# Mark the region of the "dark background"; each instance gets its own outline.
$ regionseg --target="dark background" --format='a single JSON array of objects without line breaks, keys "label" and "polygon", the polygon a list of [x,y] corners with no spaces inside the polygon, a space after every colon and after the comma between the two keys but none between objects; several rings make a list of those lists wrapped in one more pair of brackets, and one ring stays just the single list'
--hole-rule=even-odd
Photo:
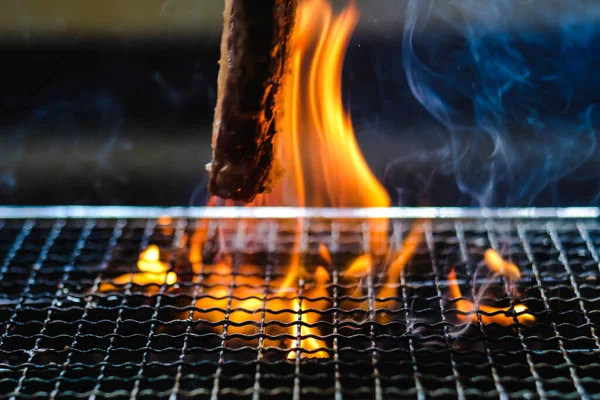
[{"label": "dark background", "polygon": [[[431,0],[362,0],[357,2],[363,16],[349,48],[344,71],[344,98],[352,114],[359,143],[372,169],[389,190],[396,205],[535,206],[596,205],[599,190],[600,158],[596,144],[600,113],[595,106],[600,103],[600,13],[597,1],[511,0],[490,2]],[[107,205],[203,205],[207,201],[205,164],[210,161],[210,133],[216,95],[222,4],[217,0],[54,1],[6,0],[0,4],[0,189],[0,203],[26,205],[74,204]]]}]

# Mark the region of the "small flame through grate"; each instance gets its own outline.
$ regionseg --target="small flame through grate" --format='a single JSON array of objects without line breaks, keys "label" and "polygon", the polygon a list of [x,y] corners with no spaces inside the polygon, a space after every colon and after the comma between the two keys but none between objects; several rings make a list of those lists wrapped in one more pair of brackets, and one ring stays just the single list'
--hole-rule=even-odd
[{"label": "small flame through grate", "polygon": [[[365,398],[516,397],[566,398],[591,397],[600,393],[600,223],[593,219],[433,219],[421,222],[421,240],[407,241],[417,224],[406,218],[390,218],[389,252],[373,253],[370,220],[304,219],[300,242],[302,270],[286,292],[281,290],[297,234],[295,219],[193,219],[171,218],[149,219],[33,218],[3,220],[0,233],[0,398],[64,397],[187,398]],[[389,279],[389,271],[407,245],[414,247],[395,281]],[[518,268],[492,276],[493,250],[509,261],[496,268]],[[348,275],[365,254],[373,254],[360,278]],[[203,231],[202,247],[194,263],[193,237]]]}]

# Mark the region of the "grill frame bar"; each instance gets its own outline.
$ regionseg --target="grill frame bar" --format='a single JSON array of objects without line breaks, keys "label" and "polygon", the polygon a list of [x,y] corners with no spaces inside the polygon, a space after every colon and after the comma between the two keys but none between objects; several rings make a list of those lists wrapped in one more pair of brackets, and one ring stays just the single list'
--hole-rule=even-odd
[{"label": "grill frame bar", "polygon": [[545,208],[528,207],[520,208],[475,208],[453,207],[400,207],[378,208],[312,208],[290,207],[150,207],[116,206],[0,206],[0,219],[75,219],[86,218],[109,219],[151,219],[166,216],[189,219],[287,219],[295,218],[318,219],[374,219],[378,218],[401,219],[521,219],[587,219],[600,217],[600,207],[579,207]]}]

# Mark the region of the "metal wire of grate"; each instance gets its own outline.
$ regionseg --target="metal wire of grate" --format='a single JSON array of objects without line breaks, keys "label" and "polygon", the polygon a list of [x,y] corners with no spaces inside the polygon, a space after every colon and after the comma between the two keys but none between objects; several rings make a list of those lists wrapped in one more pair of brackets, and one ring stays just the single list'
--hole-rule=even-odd
[{"label": "metal wire of grate", "polygon": [[[414,223],[410,218],[394,218],[389,222],[389,252],[376,255],[362,279],[349,279],[345,272],[356,257],[374,251],[371,225],[368,220],[305,218],[298,233],[295,219],[262,219],[252,222],[236,218],[72,218],[33,218],[3,219],[0,228],[0,398],[194,398],[329,398],[334,399],[457,398],[600,398],[600,222],[592,218],[561,219],[445,218],[424,221],[423,238],[393,287],[392,297],[380,298],[390,260],[402,251]],[[139,285],[134,279],[140,250],[156,244],[177,276],[176,285],[165,281]],[[497,308],[525,304],[536,323],[526,324],[513,312],[506,314],[511,323],[506,325],[490,322],[490,312],[477,308],[475,320],[466,319],[457,305],[466,298]],[[515,291],[504,278],[490,277],[483,265],[484,252],[491,247],[514,262],[523,272]],[[293,291],[285,306],[273,306],[295,249],[299,251],[301,272],[293,281]],[[315,269],[324,266],[329,272],[325,296],[315,290]],[[450,297],[448,275],[453,268],[464,298]],[[192,260],[194,240],[201,236],[197,263]],[[323,262],[322,245],[329,250],[331,264]],[[125,275],[130,277],[125,284],[115,279]]]}]

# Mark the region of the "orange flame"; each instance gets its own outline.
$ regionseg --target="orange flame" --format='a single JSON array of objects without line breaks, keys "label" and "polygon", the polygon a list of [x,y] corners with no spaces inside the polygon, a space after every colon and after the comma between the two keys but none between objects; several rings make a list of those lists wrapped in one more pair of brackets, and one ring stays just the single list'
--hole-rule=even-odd
[{"label": "orange flame", "polygon": [[501,275],[510,280],[517,280],[521,278],[521,273],[519,268],[513,263],[505,261],[500,254],[499,254],[493,249],[488,249],[485,253],[484,257],[487,265],[495,274]]},{"label": "orange flame", "polygon": [[[278,123],[279,136],[277,154],[285,173],[276,183],[272,192],[257,197],[253,205],[260,206],[339,207],[387,207],[391,204],[387,192],[371,172],[361,153],[356,141],[350,116],[346,113],[342,101],[342,70],[344,57],[352,33],[358,21],[359,11],[353,2],[338,16],[334,16],[331,4],[326,0],[304,0],[299,5],[296,24],[292,37],[289,58],[290,71],[283,80],[281,104],[285,111]],[[386,248],[387,220],[376,220],[371,223],[371,251],[377,251]]]},{"label": "orange flame", "polygon": [[348,277],[360,277],[365,275],[369,271],[372,266],[372,257],[368,254],[363,254],[354,260],[346,270],[344,275]]},{"label": "orange flame", "polygon": [[[139,272],[136,272],[122,275],[111,280],[111,283],[103,283],[100,287],[101,292],[116,290],[118,286],[122,286],[131,283],[135,285],[143,286],[152,284],[157,285],[174,285],[177,281],[177,276],[175,272],[168,272],[169,266],[167,263],[160,261],[160,249],[155,245],[151,245],[140,253],[137,265]],[[155,292],[159,289],[155,287],[145,289],[149,292]]]},{"label": "orange flame", "polygon": [[456,299],[456,308],[463,313],[467,313],[467,316],[458,312],[457,317],[461,322],[469,322],[473,324],[478,324],[478,319],[476,311],[483,311],[479,314],[481,317],[481,322],[484,324],[496,323],[505,326],[513,324],[515,320],[512,315],[514,311],[516,318],[519,323],[526,325],[532,325],[535,321],[535,316],[527,312],[528,308],[522,304],[517,304],[513,307],[500,308],[483,305],[476,305],[471,301],[464,299],[457,282],[455,270],[453,268],[448,275],[448,280],[450,297]]},{"label": "orange flame", "polygon": [[[294,309],[298,313],[302,308],[301,322],[307,324],[314,324],[320,320],[320,314],[313,312],[309,313],[303,311],[309,307],[315,310],[322,311],[327,308],[329,295],[327,289],[327,284],[329,280],[329,274],[324,267],[319,266],[316,270],[314,275],[315,283],[314,289],[310,291],[310,299],[303,299],[303,303],[310,303],[308,307],[300,304],[299,300],[295,300]],[[327,346],[323,341],[315,338],[305,336],[313,334],[312,330],[313,328],[301,325],[300,330],[301,339],[299,346],[295,339],[291,347],[298,347],[307,350],[314,350],[314,352],[302,354],[306,358],[326,358],[330,355],[323,349]],[[299,354],[293,350],[288,353],[288,359],[296,358]]]},{"label": "orange flame", "polygon": [[386,272],[386,281],[378,296],[380,298],[386,298],[394,296],[397,290],[396,286],[399,281],[402,272],[417,250],[423,240],[424,230],[422,221],[415,221],[407,237],[404,242],[401,250]]},{"label": "orange flame", "polygon": [[[227,320],[240,324],[250,322],[258,323],[261,319],[264,300],[263,289],[264,281],[254,274],[260,273],[258,266],[247,265],[243,266],[243,270],[234,275],[230,265],[231,260],[222,260],[213,266],[204,266],[202,272],[208,276],[204,283],[210,289],[196,300],[195,307],[202,310],[195,313],[195,318],[216,322],[225,320],[228,311]],[[228,325],[228,334],[240,333],[245,334],[258,333],[259,328],[251,324]],[[272,300],[271,306],[275,313],[288,307],[286,300]]]},{"label": "orange flame", "polygon": [[139,270],[143,272],[148,272],[157,274],[166,272],[169,268],[168,264],[160,261],[160,250],[157,245],[152,245],[147,248],[140,254],[139,259],[137,265]]},{"label": "orange flame", "polygon": [[[313,277],[313,286],[304,290],[302,304],[296,294],[281,286],[281,279],[271,283],[281,288],[274,293],[265,293],[264,282],[259,276],[263,267],[244,264],[236,274],[231,273],[230,260],[223,260],[212,266],[204,266],[203,273],[209,275],[204,285],[210,287],[209,291],[196,300],[195,307],[199,310],[194,313],[196,319],[220,323],[215,329],[223,329],[226,323],[228,335],[241,334],[250,335],[259,334],[261,321],[266,334],[279,335],[283,332],[295,337],[301,335],[300,345],[296,345],[296,340],[287,343],[287,348],[296,347],[316,351],[302,354],[305,358],[328,357],[328,353],[322,349],[327,346],[323,341],[312,337],[315,328],[303,324],[313,325],[321,319],[320,311],[326,309],[329,303],[327,284],[330,278],[325,267],[318,267]],[[266,338],[262,346],[278,345],[278,340]],[[298,314],[301,325],[280,326],[280,324],[292,324],[298,321]],[[291,351],[287,358],[296,358],[296,351]],[[264,311],[265,305],[269,311]]]},{"label": "orange flame", "polygon": [[[119,285],[125,285],[131,282],[136,285],[140,285],[140,286],[153,284],[158,285],[162,285],[164,282],[168,285],[172,285],[176,283],[177,277],[174,272],[162,273],[157,273],[147,272],[145,273],[140,273],[128,274],[122,275],[112,280],[112,284]],[[108,284],[107,288],[113,285]]]},{"label": "orange flame", "polygon": [[327,248],[323,243],[320,243],[319,245],[318,252],[322,259],[329,265],[333,264],[332,263],[332,259],[328,249]]},{"label": "orange flame", "polygon": [[[378,309],[392,309],[395,305],[397,301],[393,298],[397,293],[399,280],[402,272],[405,268],[416,252],[423,239],[424,230],[423,227],[423,221],[415,221],[410,232],[404,242],[400,251],[387,269],[385,276],[385,280],[378,292],[376,305]],[[363,254],[355,259],[348,267],[345,271],[344,278],[349,279],[361,278],[371,273],[375,264],[373,257],[369,254]],[[354,303],[354,299],[360,297],[363,289],[359,284],[343,306],[353,307],[350,303]],[[377,314],[376,319],[383,323],[388,322],[390,318],[390,314]],[[367,312],[369,305],[366,300],[355,306]]]}]

